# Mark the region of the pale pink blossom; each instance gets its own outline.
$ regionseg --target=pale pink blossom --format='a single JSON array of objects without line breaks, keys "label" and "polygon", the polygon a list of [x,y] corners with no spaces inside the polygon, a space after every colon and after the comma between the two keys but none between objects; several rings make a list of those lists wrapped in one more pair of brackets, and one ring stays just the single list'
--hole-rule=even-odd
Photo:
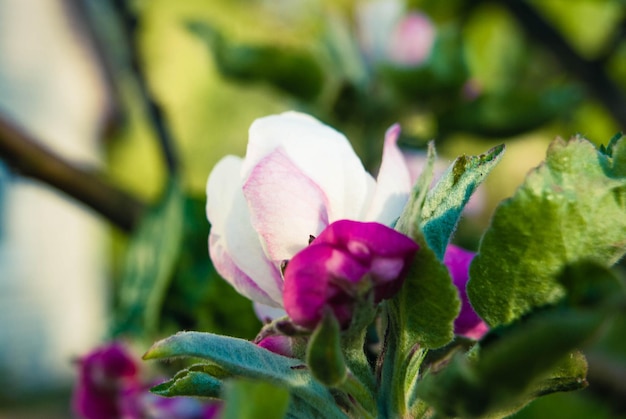
[{"label": "pale pink blossom", "polygon": [[310,116],[292,112],[257,119],[249,129],[249,141],[245,158],[230,156],[224,157],[211,172],[207,184],[207,216],[211,224],[209,249],[215,268],[239,292],[257,303],[257,312],[275,318],[276,311],[270,314],[265,306],[283,308],[283,283],[281,265],[307,246],[311,237],[316,237],[332,222],[342,219],[362,221],[374,221],[391,226],[399,216],[407,200],[412,185],[408,169],[402,154],[396,144],[400,126],[394,125],[386,134],[381,166],[376,180],[366,171],[345,136]]}]

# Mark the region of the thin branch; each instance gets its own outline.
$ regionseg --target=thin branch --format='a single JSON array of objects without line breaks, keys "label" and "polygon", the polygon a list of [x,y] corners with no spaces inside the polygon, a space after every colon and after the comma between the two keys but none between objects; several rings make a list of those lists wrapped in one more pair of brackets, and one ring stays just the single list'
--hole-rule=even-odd
[{"label": "thin branch", "polygon": [[570,73],[579,79],[596,99],[601,102],[622,129],[626,131],[626,100],[618,85],[610,79],[601,63],[583,59],[569,44],[526,0],[505,0],[499,3],[508,9],[529,36],[534,39],[541,45],[550,50],[559,60],[564,70]]},{"label": "thin branch", "polygon": [[178,170],[179,162],[175,149],[173,136],[170,127],[167,122],[163,111],[161,107],[154,99],[150,92],[144,72],[140,62],[140,56],[137,44],[136,30],[138,25],[137,20],[133,13],[128,9],[128,0],[113,0],[113,4],[123,29],[123,36],[129,49],[131,62],[130,64],[140,91],[141,98],[150,119],[155,130],[169,173],[174,175]]},{"label": "thin branch", "polygon": [[99,176],[91,172],[80,170],[42,146],[25,132],[4,116],[0,114],[0,157],[11,167],[23,175],[39,180],[54,187],[96,211],[122,230],[130,232],[135,227],[144,211],[144,204],[128,194],[107,183]]}]

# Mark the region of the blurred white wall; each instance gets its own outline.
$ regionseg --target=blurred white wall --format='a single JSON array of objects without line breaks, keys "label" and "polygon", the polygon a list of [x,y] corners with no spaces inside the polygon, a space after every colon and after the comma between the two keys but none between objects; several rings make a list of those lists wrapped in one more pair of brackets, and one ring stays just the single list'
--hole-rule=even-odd
[{"label": "blurred white wall", "polygon": [[[106,224],[97,216],[44,185],[9,173],[0,167],[0,386],[3,398],[9,389],[26,392],[42,391],[69,385],[73,376],[71,359],[85,352],[102,338],[105,330],[107,293],[105,283]],[[63,0],[0,0],[0,111],[11,116],[50,148],[65,157],[82,165],[96,166],[101,162],[97,137],[108,103],[104,82],[89,47],[68,14]]]}]

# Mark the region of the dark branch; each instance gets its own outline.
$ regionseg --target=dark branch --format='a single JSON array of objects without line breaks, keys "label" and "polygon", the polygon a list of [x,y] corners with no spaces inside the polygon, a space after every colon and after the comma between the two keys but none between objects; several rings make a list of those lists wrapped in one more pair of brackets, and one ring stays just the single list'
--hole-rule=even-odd
[{"label": "dark branch", "polygon": [[588,61],[582,58],[564,39],[526,0],[506,0],[499,3],[506,7],[517,20],[529,37],[533,38],[540,45],[550,50],[557,58],[565,71],[570,73],[580,80],[597,100],[601,102],[622,129],[626,131],[626,101],[619,87],[607,74],[601,62],[593,61]]},{"label": "dark branch", "polygon": [[126,193],[105,182],[101,177],[93,173],[78,169],[42,146],[3,115],[0,115],[0,156],[9,166],[23,175],[39,180],[56,188],[93,209],[122,230],[131,231],[136,225],[144,210],[144,204]]},{"label": "dark branch", "polygon": [[141,98],[153,126],[163,154],[167,168],[170,174],[175,174],[178,170],[179,162],[175,149],[173,136],[170,127],[167,122],[163,111],[161,107],[154,99],[150,92],[143,68],[140,62],[140,56],[137,44],[137,37],[136,35],[138,23],[136,17],[129,9],[127,0],[113,0],[113,4],[123,29],[123,36],[129,49],[130,54],[130,64],[140,91]]}]

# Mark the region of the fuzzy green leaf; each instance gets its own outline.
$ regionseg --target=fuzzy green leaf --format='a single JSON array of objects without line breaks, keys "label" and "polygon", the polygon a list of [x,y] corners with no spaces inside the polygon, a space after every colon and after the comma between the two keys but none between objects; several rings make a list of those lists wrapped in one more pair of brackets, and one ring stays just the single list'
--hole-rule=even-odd
[{"label": "fuzzy green leaf", "polygon": [[208,374],[198,371],[183,370],[174,377],[173,379],[153,387],[150,391],[155,394],[168,397],[180,396],[219,397],[222,385],[220,380]]},{"label": "fuzzy green leaf", "polygon": [[580,137],[576,137],[567,142],[558,139],[551,144],[547,154],[546,162],[530,173],[515,195],[497,208],[490,227],[483,237],[478,255],[471,265],[468,295],[476,312],[492,326],[509,323],[537,307],[556,302],[564,295],[564,288],[557,280],[558,273],[568,264],[583,259],[590,259],[604,266],[611,266],[626,253],[626,181],[624,165],[626,151],[625,140],[621,139],[613,145],[613,156],[600,152],[588,141]]},{"label": "fuzzy green leaf", "polygon": [[306,402],[321,416],[330,418],[343,417],[343,413],[338,409],[329,391],[312,377],[308,369],[300,360],[281,356],[259,347],[246,340],[207,333],[193,332],[180,332],[153,345],[144,356],[144,359],[164,359],[178,357],[190,357],[203,359],[217,365],[227,374],[237,377],[266,381],[277,386],[289,389],[292,394]]},{"label": "fuzzy green leaf", "polygon": [[545,307],[516,322],[491,331],[469,358],[458,356],[442,371],[427,375],[416,391],[419,397],[436,408],[441,413],[451,416],[474,417],[486,415],[500,417],[508,415],[538,396],[558,391],[569,391],[586,387],[586,360],[576,349],[586,344],[623,305],[625,298],[622,281],[610,270],[594,262],[585,261],[566,266],[556,279],[568,292],[558,305]]},{"label": "fuzzy green leaf", "polygon": [[420,226],[428,244],[440,260],[442,260],[447,246],[460,218],[463,209],[474,191],[502,158],[505,146],[500,145],[491,149],[484,154],[476,156],[462,156],[456,159],[426,196],[420,215]]},{"label": "fuzzy green leaf", "polygon": [[476,362],[457,356],[442,372],[427,375],[417,389],[417,395],[441,413],[451,416],[475,417],[502,412],[505,416],[520,408],[535,397],[557,391],[569,391],[585,387],[586,363],[583,357],[572,351],[592,336],[603,323],[605,317],[602,313],[559,310],[537,316],[533,321],[514,326],[496,342],[480,351]]}]

